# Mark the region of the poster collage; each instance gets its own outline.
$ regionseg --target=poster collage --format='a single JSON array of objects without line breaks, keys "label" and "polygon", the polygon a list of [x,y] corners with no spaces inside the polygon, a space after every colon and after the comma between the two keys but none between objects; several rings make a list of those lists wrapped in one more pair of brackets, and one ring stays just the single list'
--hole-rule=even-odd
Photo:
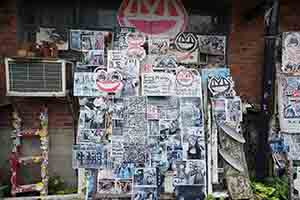
[{"label": "poster collage", "polygon": [[300,198],[300,178],[299,171],[300,165],[296,163],[300,160],[299,148],[300,149],[300,83],[300,59],[299,55],[300,49],[300,32],[284,32],[282,35],[282,52],[280,68],[277,69],[278,105],[279,121],[279,127],[274,128],[274,134],[271,135],[270,142],[274,159],[277,164],[279,170],[280,169],[287,167],[287,161],[285,157],[286,154],[293,165],[294,173],[292,173],[293,179],[291,188],[294,188],[293,198]]},{"label": "poster collage", "polygon": [[[160,192],[172,192],[182,187],[191,187],[200,192],[203,200],[207,190],[207,155],[203,103],[201,71],[192,66],[203,64],[210,59],[219,64],[225,64],[225,37],[217,36],[202,36],[191,33],[180,32],[175,39],[164,37],[148,37],[132,28],[121,27],[114,32],[79,30],[70,30],[70,49],[82,52],[82,60],[77,63],[74,79],[74,96],[79,97],[80,112],[77,139],[77,143],[73,147],[73,167],[97,171],[96,181],[91,181],[93,188],[89,190],[102,194],[130,194],[134,200],[157,200]],[[231,92],[231,79],[227,79],[210,81],[211,89],[218,91]]]}]

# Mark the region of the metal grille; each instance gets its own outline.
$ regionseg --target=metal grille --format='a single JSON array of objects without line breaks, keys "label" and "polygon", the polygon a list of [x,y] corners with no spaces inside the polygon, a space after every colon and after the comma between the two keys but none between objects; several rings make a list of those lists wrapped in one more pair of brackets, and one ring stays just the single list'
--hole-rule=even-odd
[{"label": "metal grille", "polygon": [[9,77],[10,91],[17,92],[58,92],[62,91],[62,63],[44,62],[39,62],[17,61],[9,61]]}]

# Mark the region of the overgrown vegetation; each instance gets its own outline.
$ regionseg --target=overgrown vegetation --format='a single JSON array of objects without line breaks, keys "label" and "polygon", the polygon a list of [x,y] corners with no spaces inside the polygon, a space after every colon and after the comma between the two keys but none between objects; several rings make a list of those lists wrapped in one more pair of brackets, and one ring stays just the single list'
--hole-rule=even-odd
[{"label": "overgrown vegetation", "polygon": [[268,178],[263,182],[252,181],[251,184],[255,197],[260,200],[288,200],[288,178],[286,177],[278,178],[280,177],[271,177],[273,178]]},{"label": "overgrown vegetation", "polygon": [[77,188],[72,187],[68,187],[66,183],[64,181],[60,176],[54,176],[49,178],[48,187],[49,195],[55,195],[72,194],[77,193]]}]

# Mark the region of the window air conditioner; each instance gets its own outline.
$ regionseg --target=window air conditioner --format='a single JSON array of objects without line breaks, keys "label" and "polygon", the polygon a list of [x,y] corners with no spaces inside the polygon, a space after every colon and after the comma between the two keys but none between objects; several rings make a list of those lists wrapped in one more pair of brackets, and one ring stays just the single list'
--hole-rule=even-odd
[{"label": "window air conditioner", "polygon": [[6,82],[7,96],[17,96],[50,97],[55,96],[59,97],[66,96],[67,90],[67,63],[65,60],[55,59],[17,58],[5,58],[6,76]]}]

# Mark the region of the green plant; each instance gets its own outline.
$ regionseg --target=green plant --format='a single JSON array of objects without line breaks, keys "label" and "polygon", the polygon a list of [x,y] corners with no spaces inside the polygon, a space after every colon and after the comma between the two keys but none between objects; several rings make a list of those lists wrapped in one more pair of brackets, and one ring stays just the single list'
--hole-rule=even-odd
[{"label": "green plant", "polygon": [[270,178],[264,179],[266,180],[262,182],[252,181],[251,184],[254,193],[259,199],[268,200],[288,200],[288,181],[287,177],[278,178],[278,177]]},{"label": "green plant", "polygon": [[63,179],[59,176],[54,176],[49,178],[48,186],[49,194],[59,194],[57,195],[70,194],[77,193],[77,189],[72,187],[68,187],[65,183]]}]

